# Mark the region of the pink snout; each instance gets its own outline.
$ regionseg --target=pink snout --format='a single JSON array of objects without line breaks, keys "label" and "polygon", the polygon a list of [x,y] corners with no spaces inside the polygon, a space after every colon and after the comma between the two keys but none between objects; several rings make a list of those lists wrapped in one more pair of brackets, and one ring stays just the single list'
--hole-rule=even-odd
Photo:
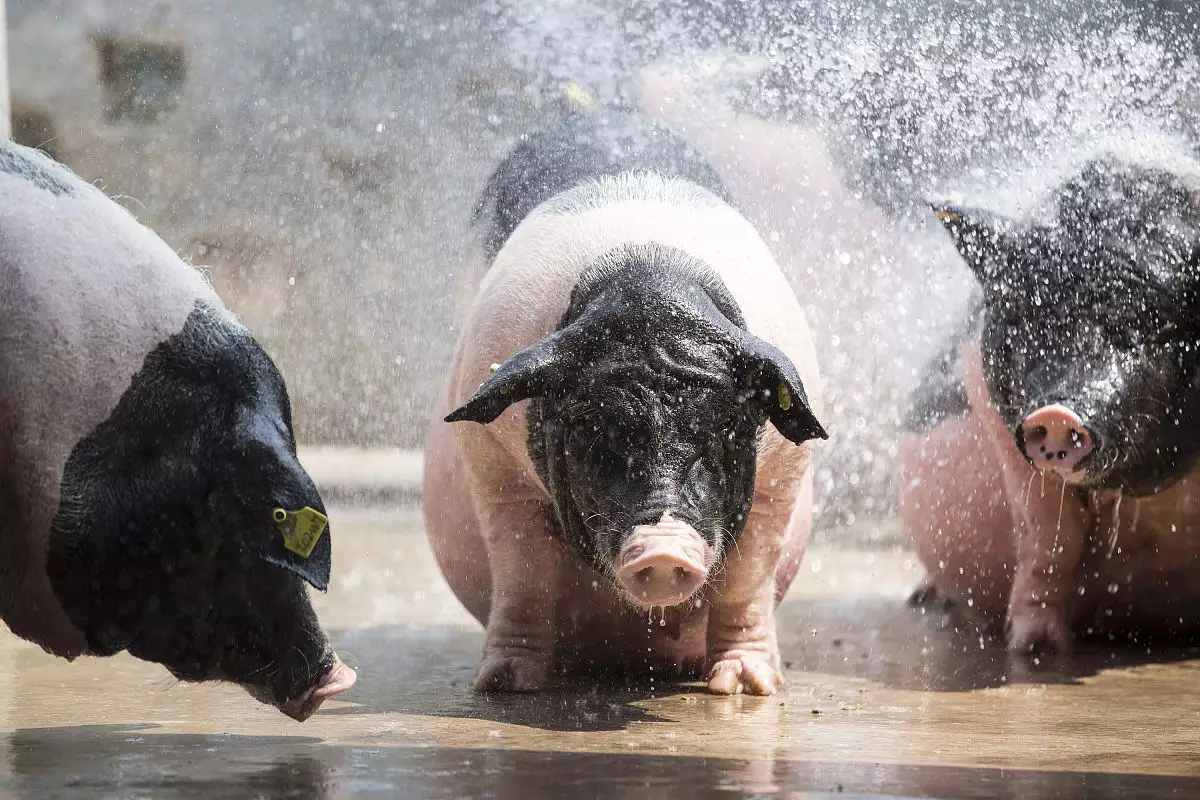
[{"label": "pink snout", "polygon": [[1020,424],[1024,452],[1035,467],[1066,475],[1076,472],[1083,460],[1094,451],[1095,444],[1094,437],[1086,428],[1077,414],[1061,404],[1054,404],[1037,409],[1026,417]]},{"label": "pink snout", "polygon": [[317,685],[300,697],[290,702],[279,706],[280,710],[289,717],[302,722],[309,718],[322,704],[326,698],[345,692],[355,684],[358,675],[338,657],[334,666]]},{"label": "pink snout", "polygon": [[704,583],[708,573],[708,546],[691,526],[666,516],[658,524],[635,527],[622,548],[619,559],[618,581],[635,603],[645,607],[678,605],[691,598]]}]

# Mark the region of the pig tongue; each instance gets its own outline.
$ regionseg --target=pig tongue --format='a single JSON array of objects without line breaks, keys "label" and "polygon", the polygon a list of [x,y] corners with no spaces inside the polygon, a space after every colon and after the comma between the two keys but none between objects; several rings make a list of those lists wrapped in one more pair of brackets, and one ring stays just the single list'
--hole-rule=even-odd
[{"label": "pig tongue", "polygon": [[357,678],[355,671],[338,658],[334,666],[317,685],[301,696],[279,707],[282,712],[296,720],[302,722],[311,716],[320,706],[325,698],[342,693],[353,686]]}]

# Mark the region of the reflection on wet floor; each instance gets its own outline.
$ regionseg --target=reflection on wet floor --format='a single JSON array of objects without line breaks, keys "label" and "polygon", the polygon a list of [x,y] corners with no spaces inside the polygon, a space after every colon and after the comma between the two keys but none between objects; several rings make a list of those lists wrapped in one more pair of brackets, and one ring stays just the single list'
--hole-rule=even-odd
[{"label": "reflection on wet floor", "polygon": [[6,636],[0,643],[0,729],[7,731],[0,794],[16,797],[547,797],[857,796],[928,797],[1188,796],[1199,792],[1200,649],[1135,651],[1091,644],[1068,670],[1029,678],[1009,671],[1000,647],[973,629],[957,629],[944,614],[909,609],[902,602],[920,574],[907,552],[826,549],[812,552],[779,617],[787,686],[773,698],[707,696],[694,684],[663,686],[572,681],[538,696],[477,696],[469,688],[483,636],[438,576],[414,514],[359,511],[340,515],[333,593],[317,600],[342,656],[359,669],[360,683],[340,702],[331,702],[309,723],[296,724],[230,686],[180,686],[159,668],[125,656],[67,664]]},{"label": "reflection on wet floor", "polygon": [[1187,778],[1111,774],[909,766],[885,764],[862,765],[810,760],[705,758],[614,753],[572,753],[518,749],[321,745],[313,738],[225,735],[162,734],[147,726],[96,726],[92,727],[19,730],[12,735],[12,796],[22,798],[90,798],[119,792],[122,798],[206,798],[259,797],[312,799],[394,797],[447,798],[478,796],[540,798],[583,797],[649,798],[664,800],[742,794],[817,797],[954,797],[973,798],[1118,795],[1131,798],[1187,796],[1192,787]]}]

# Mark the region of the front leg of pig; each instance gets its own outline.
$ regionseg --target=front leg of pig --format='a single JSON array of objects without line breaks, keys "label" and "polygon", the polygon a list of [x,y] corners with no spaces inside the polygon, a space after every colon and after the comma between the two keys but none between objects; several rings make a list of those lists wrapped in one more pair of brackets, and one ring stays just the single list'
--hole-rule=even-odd
[{"label": "front leg of pig", "polygon": [[[1056,477],[1047,477],[1044,494],[1040,486],[1033,486],[1025,509],[1014,508],[1017,563],[1008,610],[1007,641],[1010,654],[1021,656],[1052,652],[1067,655],[1072,650],[1073,634],[1070,623],[1079,585],[1079,568],[1089,523],[1089,514],[1075,492]],[[1027,487],[1032,473],[1030,467],[1020,470],[1016,464],[1005,470],[1004,484],[1009,497],[1014,498],[1023,473]]]},{"label": "front leg of pig", "polygon": [[475,681],[476,691],[533,692],[545,689],[554,655],[556,604],[561,568],[561,552],[547,520],[543,504],[535,499],[482,501],[478,504],[491,574],[491,601],[482,660]]},{"label": "front leg of pig", "polygon": [[708,690],[716,694],[741,694],[772,695],[782,681],[779,669],[780,661],[774,621],[775,588],[774,579],[768,576],[764,587],[750,597],[733,600],[723,600],[711,606],[707,639],[708,661],[711,665],[708,674]]},{"label": "front leg of pig", "polygon": [[[741,537],[727,557],[724,575],[714,583],[707,633],[708,688],[712,693],[772,695],[782,682],[774,613],[777,599],[776,573],[782,559],[797,557],[806,545],[811,521],[812,480],[807,470],[809,446],[795,448],[786,444],[792,450],[776,450],[786,464],[776,469],[769,458],[767,469],[760,468],[754,504]],[[778,479],[776,475],[789,475],[790,479]]]},{"label": "front leg of pig", "polygon": [[1073,641],[1071,618],[1079,584],[1079,568],[1087,536],[1092,524],[1091,516],[1078,492],[1053,474],[1040,475],[1017,449],[1012,434],[989,402],[977,345],[967,345],[962,354],[964,374],[973,410],[984,424],[990,441],[980,445],[990,447],[1000,462],[1005,493],[1012,514],[1017,564],[1008,605],[1007,642],[1010,655],[1025,656],[1051,652],[1067,655],[1071,652]]}]

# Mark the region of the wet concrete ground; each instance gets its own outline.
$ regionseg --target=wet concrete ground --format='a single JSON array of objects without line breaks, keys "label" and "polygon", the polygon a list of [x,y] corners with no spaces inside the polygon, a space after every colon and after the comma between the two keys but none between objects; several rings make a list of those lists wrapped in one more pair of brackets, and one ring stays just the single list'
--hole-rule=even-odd
[{"label": "wet concrete ground", "polygon": [[695,685],[600,686],[583,682],[537,696],[477,696],[469,689],[483,633],[442,584],[414,511],[336,510],[334,591],[317,602],[342,657],[359,670],[359,685],[304,724],[295,723],[230,686],[178,684],[160,668],[125,656],[67,664],[5,634],[0,640],[0,796],[23,798],[127,798],[620,797],[677,798],[743,796],[814,797],[1185,797],[1200,795],[1200,649],[1151,652],[1087,645],[1071,671],[1030,682],[1007,674],[1002,651],[975,632],[955,629],[943,615],[907,609],[902,602],[921,572],[904,550],[812,549],[779,615],[787,686],[772,698],[707,696]]}]

